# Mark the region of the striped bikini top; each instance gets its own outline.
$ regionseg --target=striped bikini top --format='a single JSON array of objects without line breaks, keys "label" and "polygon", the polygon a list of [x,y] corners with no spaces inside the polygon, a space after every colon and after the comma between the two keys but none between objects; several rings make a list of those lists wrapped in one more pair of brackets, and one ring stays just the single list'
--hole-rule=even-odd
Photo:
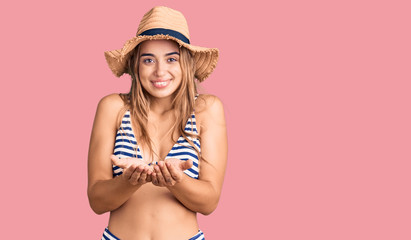
[{"label": "striped bikini top", "polygon": [[[143,159],[141,152],[136,139],[133,132],[130,115],[130,111],[128,109],[122,119],[121,124],[117,132],[116,137],[114,149],[114,155],[120,158],[136,158]],[[177,158],[181,160],[187,160],[191,159],[193,162],[192,168],[185,170],[184,173],[193,178],[198,179],[199,173],[199,161],[197,153],[189,143],[183,136],[180,136],[170,151],[167,155],[165,159],[170,158]],[[191,116],[188,120],[185,126],[185,132],[194,134],[198,136],[196,125],[196,121],[194,111]],[[113,165],[113,177],[123,174],[123,169],[117,166]],[[199,151],[201,152],[200,142],[198,138],[194,138],[187,136],[188,139],[192,141]]]}]

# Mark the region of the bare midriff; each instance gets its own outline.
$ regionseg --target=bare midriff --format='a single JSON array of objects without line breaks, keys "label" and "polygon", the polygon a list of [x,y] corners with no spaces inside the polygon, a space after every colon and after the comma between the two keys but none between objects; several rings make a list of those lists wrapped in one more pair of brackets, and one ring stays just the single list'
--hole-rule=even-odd
[{"label": "bare midriff", "polygon": [[108,226],[109,230],[120,239],[131,240],[153,240],[188,239],[196,234],[199,228],[197,222],[196,213],[188,209],[177,200],[166,187],[159,187],[147,182],[137,190],[130,198],[130,199],[117,209],[111,212]]}]

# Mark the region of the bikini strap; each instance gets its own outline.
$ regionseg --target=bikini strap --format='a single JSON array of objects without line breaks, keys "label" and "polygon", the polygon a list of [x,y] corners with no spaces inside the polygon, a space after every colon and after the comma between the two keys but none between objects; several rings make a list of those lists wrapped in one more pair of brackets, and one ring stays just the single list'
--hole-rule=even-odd
[{"label": "bikini strap", "polygon": [[[195,96],[195,102],[199,96],[198,92]],[[194,108],[193,111],[193,115],[195,111],[195,110]]]}]

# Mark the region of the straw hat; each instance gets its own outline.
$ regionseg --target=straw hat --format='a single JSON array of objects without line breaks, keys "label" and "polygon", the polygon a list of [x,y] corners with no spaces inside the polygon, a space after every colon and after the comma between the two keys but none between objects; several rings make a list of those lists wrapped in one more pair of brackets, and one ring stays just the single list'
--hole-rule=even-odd
[{"label": "straw hat", "polygon": [[200,82],[207,78],[213,71],[218,61],[218,49],[214,48],[207,48],[191,45],[188,27],[185,17],[184,17],[181,12],[166,7],[160,6],[153,8],[143,16],[137,31],[136,37],[132,38],[125,43],[122,49],[105,52],[105,57],[108,64],[113,73],[118,77],[128,72],[127,66],[127,62],[132,52],[139,43],[147,40],[164,39],[168,39],[176,41],[179,45],[188,49],[194,58],[196,68],[195,71],[195,76]]}]

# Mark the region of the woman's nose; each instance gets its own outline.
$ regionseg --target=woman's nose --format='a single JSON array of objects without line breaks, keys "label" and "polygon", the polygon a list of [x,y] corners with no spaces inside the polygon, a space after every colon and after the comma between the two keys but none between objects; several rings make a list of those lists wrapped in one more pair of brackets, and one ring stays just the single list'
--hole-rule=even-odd
[{"label": "woman's nose", "polygon": [[156,71],[155,71],[157,76],[161,76],[165,74],[167,70],[167,65],[164,63],[160,61],[158,61],[156,65]]}]

